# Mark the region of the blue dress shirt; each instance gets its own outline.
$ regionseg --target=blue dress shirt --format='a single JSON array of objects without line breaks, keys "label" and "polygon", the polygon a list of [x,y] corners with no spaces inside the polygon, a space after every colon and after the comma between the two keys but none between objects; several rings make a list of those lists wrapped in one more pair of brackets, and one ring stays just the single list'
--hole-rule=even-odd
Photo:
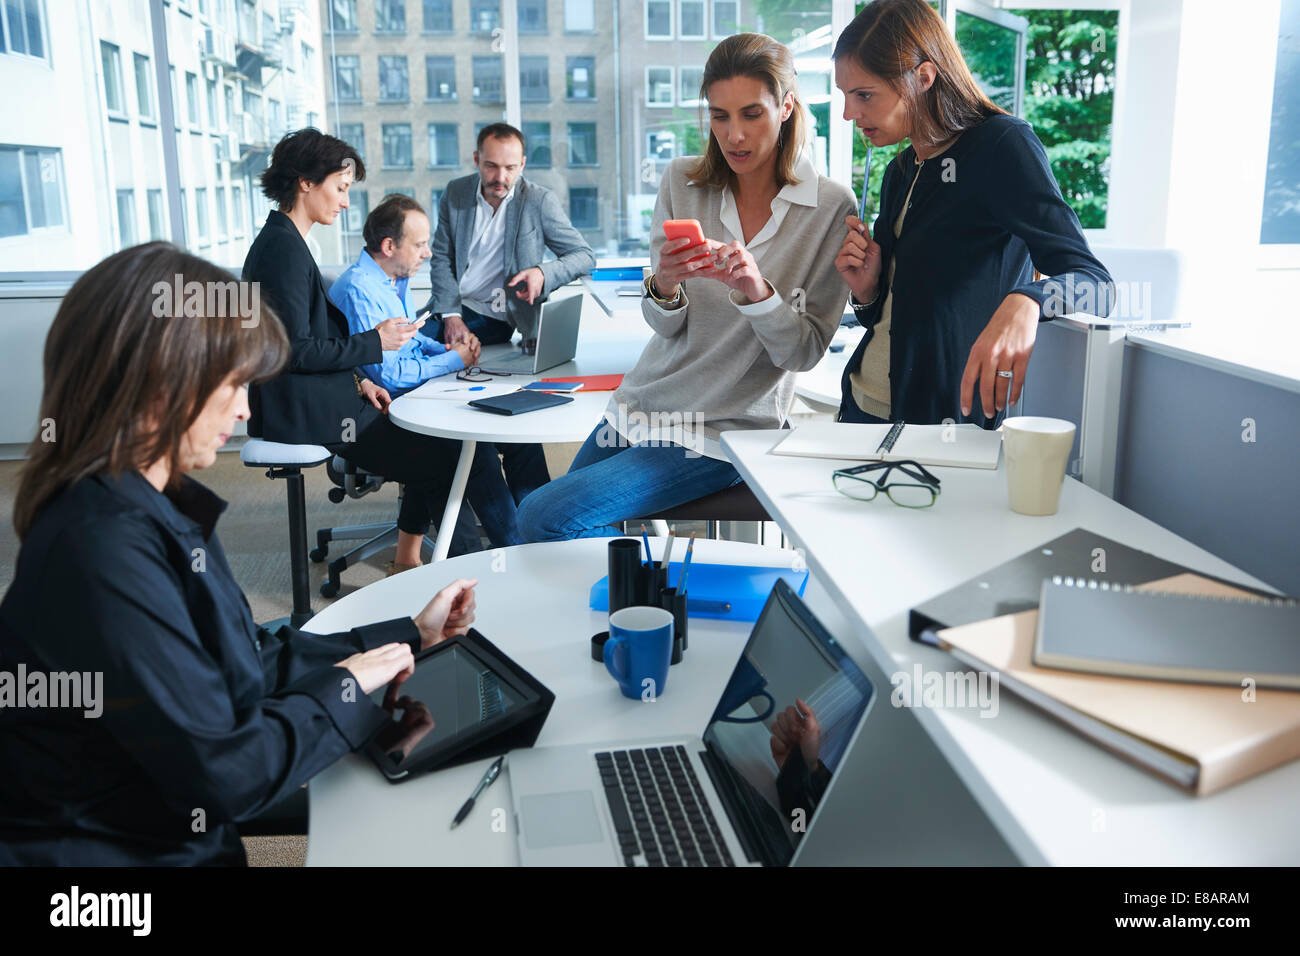
[{"label": "blue dress shirt", "polygon": [[[345,314],[352,335],[369,331],[386,319],[401,316],[413,319],[406,305],[407,278],[393,280],[363,248],[357,262],[352,265],[334,282],[329,291],[329,299]],[[382,363],[360,366],[368,377],[385,388],[393,398],[412,389],[429,379],[465,368],[461,355],[424,335],[416,334],[399,350],[382,352]]]}]

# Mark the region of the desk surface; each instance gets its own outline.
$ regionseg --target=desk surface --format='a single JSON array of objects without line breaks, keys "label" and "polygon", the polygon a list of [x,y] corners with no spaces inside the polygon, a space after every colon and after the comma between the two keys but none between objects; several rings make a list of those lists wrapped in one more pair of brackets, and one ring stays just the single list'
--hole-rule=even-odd
[{"label": "desk surface", "polygon": [[[752,623],[691,619],[689,648],[682,663],[672,667],[661,699],[651,704],[624,698],[603,666],[590,658],[590,636],[607,628],[607,615],[588,608],[589,587],[607,572],[607,538],[529,545],[463,556],[384,579],[338,601],[315,616],[305,628],[319,634],[418,612],[439,587],[459,576],[479,579],[475,627],[553,691],[557,697],[537,745],[554,745],[701,732],[751,630]],[[452,832],[448,824],[491,760],[479,761],[396,784],[388,783],[365,756],[353,753],[311,781],[308,865],[509,865],[518,862],[507,772],[486,792],[467,821]],[[792,553],[748,544],[699,540],[695,561],[789,567]],[[651,542],[657,556],[662,538]]]},{"label": "desk surface", "polygon": [[[766,431],[724,433],[722,446],[775,521],[805,554],[809,566],[858,633],[838,636],[845,643],[856,638],[886,674],[960,670],[952,656],[908,639],[908,609],[1078,525],[1206,573],[1262,588],[1267,586],[1071,478],[1065,480],[1058,515],[1026,517],[1008,510],[1004,470],[935,469],[944,482],[941,499],[933,509],[911,510],[892,506],[888,501],[858,502],[837,494],[830,485],[830,471],[847,463],[767,455],[783,433]],[[1300,861],[1300,818],[1292,810],[1300,784],[1300,760],[1206,798],[1195,798],[1118,759],[1007,692],[1000,694],[998,715],[988,720],[972,710],[913,708],[914,715],[1015,853],[1026,863],[1117,865],[1295,864]]]}]

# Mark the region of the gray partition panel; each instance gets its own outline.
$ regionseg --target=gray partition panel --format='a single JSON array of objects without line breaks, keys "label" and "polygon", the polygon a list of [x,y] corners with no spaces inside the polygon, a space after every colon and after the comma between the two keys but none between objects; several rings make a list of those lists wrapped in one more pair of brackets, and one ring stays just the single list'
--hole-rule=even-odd
[{"label": "gray partition panel", "polygon": [[[1039,325],[1034,349],[1026,372],[1020,414],[1056,418],[1072,422],[1078,427],[1081,423],[1086,349],[1086,333],[1076,327],[1056,322],[1044,322]],[[1079,436],[1078,429],[1070,455],[1070,474],[1078,476]]]}]

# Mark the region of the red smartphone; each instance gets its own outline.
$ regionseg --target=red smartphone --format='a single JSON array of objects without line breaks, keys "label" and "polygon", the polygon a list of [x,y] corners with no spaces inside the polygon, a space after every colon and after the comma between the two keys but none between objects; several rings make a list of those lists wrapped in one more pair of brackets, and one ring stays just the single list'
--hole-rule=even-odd
[{"label": "red smartphone", "polygon": [[[699,220],[691,219],[666,220],[663,225],[665,236],[670,240],[685,238],[692,239],[691,245],[687,249],[697,245],[707,245]],[[689,261],[694,261],[708,257],[710,253],[706,250],[700,254],[692,257]]]}]

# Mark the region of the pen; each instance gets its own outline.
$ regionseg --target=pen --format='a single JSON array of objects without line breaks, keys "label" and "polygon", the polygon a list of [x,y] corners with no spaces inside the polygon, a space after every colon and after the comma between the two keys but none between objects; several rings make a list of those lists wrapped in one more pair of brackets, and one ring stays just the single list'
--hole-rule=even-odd
[{"label": "pen", "polygon": [[641,530],[647,558],[646,559],[649,564],[653,565],[653,559],[650,548],[646,526],[642,523]]},{"label": "pen", "polygon": [[677,588],[678,594],[685,593],[688,575],[692,558],[695,539],[694,531],[691,535],[678,584]]},{"label": "pen", "polygon": [[476,798],[498,778],[504,759],[504,755],[497,758],[487,770],[470,796],[457,813],[450,826],[451,830],[455,828],[467,817],[474,807]]},{"label": "pen", "polygon": [[670,562],[671,554],[675,540],[675,531],[670,529],[663,560],[663,567],[666,573],[670,567]]},{"label": "pen", "polygon": [[867,202],[870,167],[872,152],[872,147],[867,144],[864,166],[862,191],[859,206],[859,214],[858,218],[865,223],[866,206]]},{"label": "pen", "polygon": [[697,612],[712,613],[729,613],[732,608],[731,602],[719,601],[698,600],[700,601],[688,601],[689,608]]}]

